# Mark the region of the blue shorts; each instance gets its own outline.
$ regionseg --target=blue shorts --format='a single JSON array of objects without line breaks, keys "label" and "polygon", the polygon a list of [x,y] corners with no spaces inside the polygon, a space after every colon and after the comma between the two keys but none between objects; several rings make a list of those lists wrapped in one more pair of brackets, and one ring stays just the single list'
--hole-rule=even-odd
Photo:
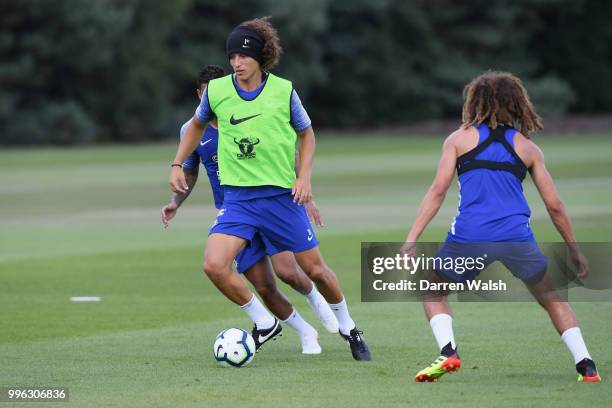
[{"label": "blue shorts", "polygon": [[258,233],[265,239],[264,246],[269,247],[278,252],[287,251],[298,253],[314,248],[319,244],[304,207],[294,203],[292,193],[286,193],[278,195],[239,201],[225,201],[213,225],[208,234],[219,233],[240,237],[249,241],[249,248],[254,245],[255,237]]},{"label": "blue shorts", "polygon": [[534,284],[540,281],[546,271],[548,259],[541,251],[535,239],[532,238],[524,242],[502,242],[474,243],[446,241],[435,256],[444,259],[458,260],[462,258],[470,258],[475,259],[480,257],[482,268],[473,268],[469,270],[463,265],[460,269],[457,262],[443,263],[443,267],[436,267],[435,271],[442,277],[452,282],[465,282],[475,279],[482,270],[495,261],[500,261],[513,275],[527,284]]},{"label": "blue shorts", "polygon": [[276,247],[264,236],[258,233],[256,233],[253,237],[250,242],[236,257],[236,271],[241,274],[245,272],[262,259],[267,256],[273,256],[282,251]]}]

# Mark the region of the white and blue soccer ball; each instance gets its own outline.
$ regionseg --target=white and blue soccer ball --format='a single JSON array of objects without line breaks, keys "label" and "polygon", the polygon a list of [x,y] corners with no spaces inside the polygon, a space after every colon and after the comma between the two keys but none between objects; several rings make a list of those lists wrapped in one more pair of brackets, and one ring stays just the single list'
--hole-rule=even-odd
[{"label": "white and blue soccer ball", "polygon": [[214,343],[213,353],[217,362],[223,366],[242,367],[248,365],[253,359],[255,352],[255,343],[252,337],[247,331],[237,328],[230,328],[222,331],[218,334]]}]

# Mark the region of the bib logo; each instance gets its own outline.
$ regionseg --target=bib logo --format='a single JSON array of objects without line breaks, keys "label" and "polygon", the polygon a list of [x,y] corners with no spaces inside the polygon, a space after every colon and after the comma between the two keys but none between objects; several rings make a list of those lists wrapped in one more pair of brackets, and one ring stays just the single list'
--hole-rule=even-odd
[{"label": "bib logo", "polygon": [[241,153],[237,153],[237,159],[239,160],[256,158],[256,154],[253,150],[255,145],[256,145],[261,141],[258,139],[254,140],[251,138],[243,138],[237,141],[234,137],[234,142],[238,145]]}]

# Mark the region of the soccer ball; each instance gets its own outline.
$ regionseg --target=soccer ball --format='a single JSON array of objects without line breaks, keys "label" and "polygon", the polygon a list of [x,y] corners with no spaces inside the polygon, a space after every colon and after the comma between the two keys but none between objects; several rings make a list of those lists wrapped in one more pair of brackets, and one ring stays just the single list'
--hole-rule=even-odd
[{"label": "soccer ball", "polygon": [[229,328],[218,334],[214,343],[213,353],[216,360],[219,364],[223,366],[242,367],[248,365],[254,357],[255,349],[255,343],[252,337],[247,331],[236,328]]}]

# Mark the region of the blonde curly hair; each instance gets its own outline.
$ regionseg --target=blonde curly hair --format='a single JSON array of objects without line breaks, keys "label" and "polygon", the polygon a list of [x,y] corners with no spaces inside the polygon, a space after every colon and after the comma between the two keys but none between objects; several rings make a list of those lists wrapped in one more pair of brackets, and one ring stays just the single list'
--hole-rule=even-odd
[{"label": "blonde curly hair", "polygon": [[499,124],[509,124],[518,129],[525,136],[529,138],[529,134],[543,128],[540,117],[535,110],[527,92],[520,79],[508,72],[488,71],[473,79],[464,89],[465,102],[463,106],[462,121],[462,127],[466,129],[473,125],[479,125],[483,123],[494,129]]}]

